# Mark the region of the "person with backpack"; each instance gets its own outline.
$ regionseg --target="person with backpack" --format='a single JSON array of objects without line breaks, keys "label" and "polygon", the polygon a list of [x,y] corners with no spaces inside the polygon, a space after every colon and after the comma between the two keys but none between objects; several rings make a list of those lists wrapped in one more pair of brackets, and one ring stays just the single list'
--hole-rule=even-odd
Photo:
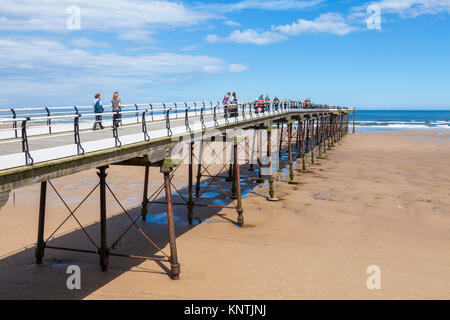
[{"label": "person with backpack", "polygon": [[100,93],[97,93],[95,96],[94,102],[93,103],[94,111],[95,115],[96,113],[95,120],[93,127],[93,131],[97,129],[97,124],[99,124],[101,130],[102,129],[103,131],[104,127],[102,124],[102,114],[104,110],[103,107]]},{"label": "person with backpack", "polygon": [[238,100],[235,92],[234,91],[230,99],[229,112],[231,117],[237,117],[238,115]]}]

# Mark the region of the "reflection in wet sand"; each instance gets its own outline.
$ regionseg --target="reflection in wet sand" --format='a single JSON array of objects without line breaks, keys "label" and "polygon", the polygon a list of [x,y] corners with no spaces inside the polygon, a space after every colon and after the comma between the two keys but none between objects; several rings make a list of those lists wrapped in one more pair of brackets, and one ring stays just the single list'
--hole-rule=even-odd
[{"label": "reflection in wet sand", "polygon": [[5,192],[1,192],[0,195],[0,211],[1,209],[7,202],[9,198],[10,192],[11,191],[7,191]]}]

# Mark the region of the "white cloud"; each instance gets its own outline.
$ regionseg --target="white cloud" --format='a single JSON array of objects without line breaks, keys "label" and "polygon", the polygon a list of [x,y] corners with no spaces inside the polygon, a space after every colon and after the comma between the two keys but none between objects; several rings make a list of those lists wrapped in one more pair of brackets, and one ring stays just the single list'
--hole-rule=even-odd
[{"label": "white cloud", "polygon": [[79,38],[75,38],[70,41],[69,40],[69,45],[73,47],[82,48],[107,48],[111,46],[107,43],[102,41],[96,41],[83,37],[77,37]]},{"label": "white cloud", "polygon": [[149,42],[153,42],[156,41],[150,37],[154,34],[154,32],[149,30],[138,29],[132,30],[134,29],[130,29],[120,32],[119,33],[117,37],[119,40],[130,41],[139,41],[140,43],[144,42],[149,43]]},{"label": "white cloud", "polygon": [[[378,6],[381,10],[381,14],[396,14],[405,17],[415,17],[426,14],[436,14],[444,12],[450,13],[450,0],[383,0],[380,1],[368,3],[368,5],[374,5]],[[367,8],[367,4],[366,6],[358,6],[351,9],[357,13],[360,12],[365,12]]]},{"label": "white cloud", "polygon": [[181,47],[181,51],[186,52],[194,51],[198,49],[199,49],[199,45],[190,45],[186,46],[182,48]]},{"label": "white cloud", "polygon": [[229,26],[233,27],[237,27],[241,26],[241,24],[231,20],[227,20],[223,22],[223,24]]},{"label": "white cloud", "polygon": [[72,49],[56,41],[28,37],[23,39],[0,38],[0,65],[2,96],[6,99],[11,97],[35,95],[39,96],[52,94],[60,96],[62,92],[69,97],[74,96],[74,92],[84,92],[98,88],[117,88],[128,87],[130,91],[149,86],[154,83],[162,83],[167,79],[193,75],[198,76],[226,71],[237,72],[245,71],[246,67],[228,63],[220,58],[203,55],[192,55],[167,53],[132,55],[127,55],[115,53],[94,53],[80,49]]},{"label": "white cloud", "polygon": [[263,32],[259,32],[252,29],[248,29],[243,31],[237,30],[233,31],[228,37],[222,38],[216,35],[206,35],[206,41],[211,43],[224,42],[249,43],[249,44],[264,45],[277,42],[282,41],[286,39],[286,37],[278,33],[269,31]]},{"label": "white cloud", "polygon": [[58,42],[36,38],[16,39],[0,38],[0,70],[4,73],[20,69],[33,70],[39,73],[44,72],[48,74],[54,73],[58,74],[63,67],[66,74],[93,74],[98,73],[104,76],[122,74],[129,76],[141,76],[150,77],[154,74],[178,74],[194,72],[208,72],[225,70],[228,66],[226,62],[219,58],[203,55],[196,56],[167,53],[163,53],[148,55],[125,55],[114,53],[104,53],[96,54],[78,49],[71,49]]},{"label": "white cloud", "polygon": [[310,20],[300,19],[296,22],[287,25],[281,26],[272,26],[272,30],[291,36],[294,36],[303,33],[328,33],[340,35],[344,35],[349,33],[355,30],[355,28],[347,23],[345,19],[338,13],[325,13],[327,14],[322,14],[314,20]]},{"label": "white cloud", "polygon": [[251,69],[247,66],[238,64],[231,64],[229,67],[229,71],[235,73],[237,73],[247,71]]},{"label": "white cloud", "polygon": [[237,30],[233,31],[228,37],[220,37],[214,34],[207,35],[205,39],[208,42],[212,43],[225,42],[246,43],[258,45],[265,45],[286,40],[290,36],[295,36],[304,33],[329,33],[339,35],[344,35],[356,30],[356,28],[347,23],[345,19],[338,13],[325,13],[327,14],[322,14],[314,20],[309,20],[301,19],[291,24],[280,26],[272,26],[271,31],[266,31],[260,32],[252,29],[248,29],[243,31]]},{"label": "white cloud", "polygon": [[174,27],[195,25],[214,17],[214,15],[198,10],[190,9],[178,2],[159,0],[155,1],[137,0],[98,0],[94,1],[88,0],[47,0],[43,1],[29,0],[3,0],[0,9],[0,30],[7,31],[34,31],[57,32],[68,32],[66,22],[69,16],[66,11],[69,6],[76,5],[81,8],[81,29],[108,32],[121,32],[143,30],[148,30],[148,28]]},{"label": "white cloud", "polygon": [[300,10],[312,7],[317,5],[323,2],[325,0],[305,0],[301,1],[297,0],[245,0],[235,3],[226,3],[207,4],[199,7],[209,8],[210,10],[214,10],[224,12],[232,12],[251,9],[252,10]]}]

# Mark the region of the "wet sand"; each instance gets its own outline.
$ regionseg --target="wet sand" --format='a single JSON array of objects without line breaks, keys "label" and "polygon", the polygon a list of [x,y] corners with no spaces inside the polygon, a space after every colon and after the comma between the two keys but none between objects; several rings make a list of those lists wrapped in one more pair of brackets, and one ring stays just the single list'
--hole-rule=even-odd
[{"label": "wet sand", "polygon": [[[110,257],[110,270],[104,274],[99,270],[97,255],[47,250],[43,266],[34,265],[34,252],[37,228],[39,185],[12,191],[6,205],[0,209],[0,298],[81,299],[402,299],[450,299],[450,131],[424,130],[349,135],[305,173],[296,173],[297,186],[278,180],[275,185],[280,202],[268,202],[263,198],[267,188],[244,180],[244,228],[235,227],[236,211],[196,208],[196,215],[204,222],[190,227],[186,221],[186,208],[175,207],[178,254],[181,265],[181,281],[173,281],[168,276],[166,267],[154,262],[145,262],[114,257]],[[142,196],[143,168],[110,167],[107,180],[132,216],[138,215]],[[53,181],[72,209],[98,183],[94,170]],[[154,206],[147,223],[139,225],[168,253],[167,230],[163,206]],[[71,218],[52,241],[53,245],[95,249]],[[98,243],[98,189],[75,214],[82,224],[89,225],[86,230]],[[126,235],[115,251],[150,256],[157,252],[134,230]],[[108,195],[108,216],[109,242],[113,241],[130,222]],[[69,213],[49,188],[46,236],[50,234]],[[66,267],[73,264],[79,265],[82,271],[82,289],[70,291],[66,286]],[[377,264],[381,269],[381,290],[368,290],[366,268]],[[186,168],[182,167],[173,182],[186,194]],[[162,176],[157,169],[151,169],[151,191],[162,182]],[[228,204],[215,198],[221,191],[216,187],[205,195],[216,204]],[[280,180],[288,179],[283,171]]]}]

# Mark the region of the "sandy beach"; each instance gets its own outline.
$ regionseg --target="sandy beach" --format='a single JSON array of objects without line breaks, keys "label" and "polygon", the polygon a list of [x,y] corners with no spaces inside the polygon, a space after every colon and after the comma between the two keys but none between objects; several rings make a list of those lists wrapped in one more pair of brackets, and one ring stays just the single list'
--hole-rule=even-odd
[{"label": "sandy beach", "polygon": [[[183,207],[175,207],[178,254],[181,265],[180,281],[173,281],[167,274],[167,266],[156,263],[110,257],[110,271],[102,274],[98,265],[98,256],[94,255],[51,250],[46,251],[43,265],[37,266],[34,261],[40,187],[36,185],[12,191],[7,202],[0,210],[0,299],[312,299],[450,299],[450,130],[412,130],[396,132],[349,134],[304,173],[296,172],[297,185],[288,185],[283,174],[275,184],[278,202],[268,202],[263,198],[268,188],[243,180],[245,228],[235,226],[236,211],[198,208],[194,214],[204,222],[190,227],[186,220],[187,209]],[[139,215],[142,198],[143,168],[110,167],[107,180],[132,216]],[[72,209],[98,184],[95,170],[83,173],[54,180],[55,185]],[[169,251],[164,207],[155,205],[150,211],[149,222],[140,224],[165,251]],[[53,245],[95,249],[71,218],[56,234]],[[98,242],[98,190],[75,214],[92,237]],[[69,214],[54,192],[49,189],[45,236],[50,234]],[[125,236],[115,251],[152,256],[156,251],[134,230]],[[109,241],[113,241],[129,224],[129,220],[109,195],[108,200],[108,218]],[[66,288],[67,266],[76,264],[82,269],[82,290],[71,290]],[[377,264],[381,270],[381,290],[368,290],[366,267]],[[174,184],[185,192],[187,174],[185,165],[175,177]],[[151,172],[151,192],[162,182],[162,175],[155,167]],[[216,198],[217,188],[207,194],[217,203],[224,204]],[[249,174],[244,170],[244,178]]]}]

